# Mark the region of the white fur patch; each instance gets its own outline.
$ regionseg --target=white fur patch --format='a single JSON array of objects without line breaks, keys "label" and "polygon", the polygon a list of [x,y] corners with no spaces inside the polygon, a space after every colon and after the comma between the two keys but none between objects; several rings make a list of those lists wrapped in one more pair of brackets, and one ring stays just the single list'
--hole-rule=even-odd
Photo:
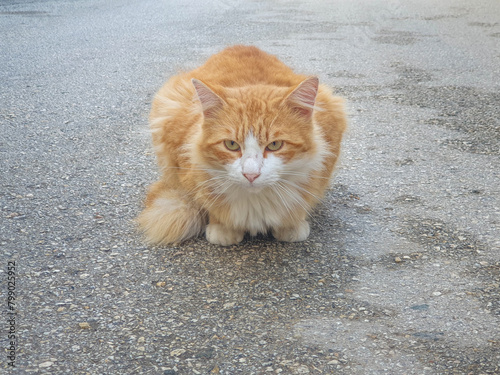
[{"label": "white fur patch", "polygon": [[209,224],[206,228],[206,237],[209,242],[215,244],[225,246],[236,244],[242,241],[244,236],[244,231],[239,230],[235,230],[225,227],[220,224]]}]

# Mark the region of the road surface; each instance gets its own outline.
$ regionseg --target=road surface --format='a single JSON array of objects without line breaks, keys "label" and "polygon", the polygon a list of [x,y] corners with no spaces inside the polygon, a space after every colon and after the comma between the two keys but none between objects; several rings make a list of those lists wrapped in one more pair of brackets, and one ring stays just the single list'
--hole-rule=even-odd
[{"label": "road surface", "polygon": [[[500,2],[493,0],[459,1],[221,1],[28,1],[6,0],[0,4],[0,168],[0,220],[2,343],[1,373],[14,364],[16,373],[134,374],[500,374],[500,144],[498,104],[500,100]],[[301,73],[314,74],[348,100],[351,127],[343,143],[343,154],[330,192],[314,216],[309,241],[295,244],[277,243],[271,238],[246,239],[241,245],[226,248],[210,245],[203,237],[171,248],[147,246],[132,221],[141,209],[146,187],[159,176],[147,131],[147,118],[152,96],[168,76],[201,64],[207,57],[231,44],[254,44],[280,58]]]}]

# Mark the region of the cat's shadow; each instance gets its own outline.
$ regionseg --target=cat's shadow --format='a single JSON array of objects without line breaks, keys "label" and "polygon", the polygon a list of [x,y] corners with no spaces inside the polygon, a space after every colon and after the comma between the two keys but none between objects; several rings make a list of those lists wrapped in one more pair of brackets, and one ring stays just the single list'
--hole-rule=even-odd
[{"label": "cat's shadow", "polygon": [[[308,306],[319,309],[332,304],[336,294],[343,291],[356,275],[356,268],[348,265],[357,262],[347,251],[350,221],[355,220],[365,220],[366,214],[359,213],[357,209],[360,198],[345,186],[338,184],[326,195],[325,202],[317,208],[311,221],[311,234],[306,241],[293,243],[279,242],[270,234],[262,234],[255,236],[246,235],[240,244],[225,247],[211,244],[202,236],[171,247],[155,247],[151,253],[156,260],[156,264],[151,266],[166,282],[167,291],[157,295],[159,303],[169,303],[173,300],[192,310],[197,304],[213,310],[216,315],[223,312],[220,306],[228,305],[252,307],[257,301],[265,306],[277,308],[276,301],[287,301],[302,309]],[[213,305],[205,301],[219,301]]]},{"label": "cat's shadow", "polygon": [[187,282],[214,285],[218,285],[224,289],[231,284],[250,285],[256,281],[269,283],[269,285],[287,284],[291,287],[300,289],[300,280],[308,280],[311,275],[331,275],[343,270],[341,259],[345,257],[343,229],[346,225],[338,218],[332,217],[331,211],[327,210],[323,211],[320,207],[311,226],[311,235],[307,241],[290,243],[277,241],[270,233],[255,236],[245,235],[244,240],[237,245],[223,246],[211,244],[202,236],[185,242],[175,247],[157,247],[154,252],[159,270],[164,268],[176,278],[178,283]]}]

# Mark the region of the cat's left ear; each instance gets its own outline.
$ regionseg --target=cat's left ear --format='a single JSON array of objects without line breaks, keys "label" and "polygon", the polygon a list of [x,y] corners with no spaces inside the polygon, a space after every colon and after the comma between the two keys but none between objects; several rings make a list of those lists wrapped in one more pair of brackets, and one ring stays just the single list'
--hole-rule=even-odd
[{"label": "cat's left ear", "polygon": [[314,107],[316,97],[318,92],[319,80],[317,77],[309,77],[299,84],[286,99],[287,103],[292,106],[297,113],[306,118],[310,119],[312,115]]},{"label": "cat's left ear", "polygon": [[201,81],[193,78],[192,83],[195,88],[198,98],[201,103],[203,111],[205,118],[209,118],[213,116],[223,105],[224,101],[205,84]]}]

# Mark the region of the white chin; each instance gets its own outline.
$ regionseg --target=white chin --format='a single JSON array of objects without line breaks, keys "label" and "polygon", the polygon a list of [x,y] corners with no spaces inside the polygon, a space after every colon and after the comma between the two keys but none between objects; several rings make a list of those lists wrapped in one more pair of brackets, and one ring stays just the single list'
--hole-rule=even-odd
[{"label": "white chin", "polygon": [[264,186],[252,184],[247,184],[246,186],[245,184],[245,189],[250,193],[257,193],[261,192],[264,188]]}]

